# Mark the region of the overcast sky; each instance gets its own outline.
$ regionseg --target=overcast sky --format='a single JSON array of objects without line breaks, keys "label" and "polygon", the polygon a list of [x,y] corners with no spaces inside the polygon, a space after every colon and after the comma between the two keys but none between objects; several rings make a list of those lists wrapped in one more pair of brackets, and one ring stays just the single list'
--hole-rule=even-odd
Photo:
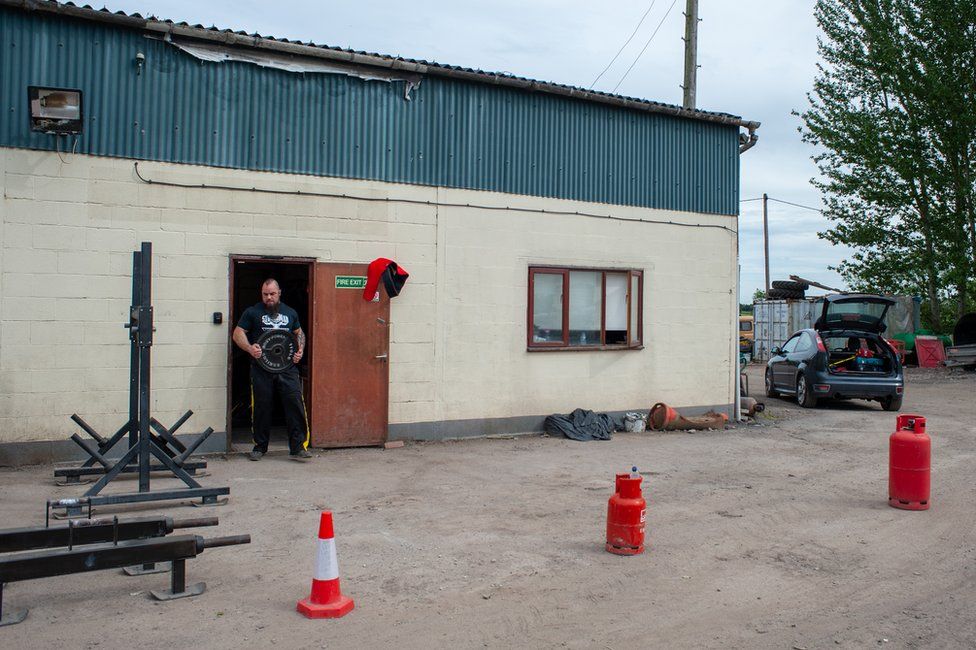
[{"label": "overcast sky", "polygon": [[[318,43],[513,74],[588,88],[635,29],[645,11],[651,9],[635,36],[594,88],[631,96],[680,105],[683,67],[684,0],[586,0],[410,0],[276,0],[108,0],[110,9]],[[813,148],[801,143],[792,109],[803,110],[815,72],[817,28],[812,15],[814,0],[700,0],[698,108],[735,114],[761,123],[759,144],[742,156],[742,199],[756,198],[765,192],[772,198],[820,208],[819,194],[808,183],[817,170],[810,158]],[[769,202],[771,279],[786,279],[791,273],[843,288],[842,280],[826,267],[840,262],[849,251],[829,245],[815,235],[827,225],[820,212]],[[746,303],[764,283],[761,201],[748,201],[740,204],[741,300]],[[620,81],[649,40],[646,50],[624,79]]]}]

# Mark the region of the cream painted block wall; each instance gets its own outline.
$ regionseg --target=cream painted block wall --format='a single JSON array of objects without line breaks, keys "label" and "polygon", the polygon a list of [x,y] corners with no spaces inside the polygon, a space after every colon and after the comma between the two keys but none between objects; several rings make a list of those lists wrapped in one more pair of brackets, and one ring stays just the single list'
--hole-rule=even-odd
[{"label": "cream painted block wall", "polygon": [[[136,177],[132,161],[73,155],[64,164],[56,154],[0,148],[2,243],[0,247],[0,442],[64,439],[76,430],[67,417],[76,411],[98,429],[113,432],[127,414],[128,343],[126,329],[132,253],[144,239],[154,245],[154,301],[157,329],[153,355],[153,414],[166,423],[193,408],[192,430],[225,429],[227,349],[230,323],[211,325],[210,312],[228,312],[229,254],[309,256],[322,261],[366,263],[380,255],[398,260],[411,274],[406,290],[392,302],[390,423],[539,415],[581,406],[601,410],[647,408],[656,400],[685,406],[732,403],[735,238],[727,231],[524,212],[435,206],[448,203],[591,212],[624,217],[736,226],[731,218],[448,189],[155,163],[139,163],[142,175],[160,181],[417,200],[431,205],[147,185]],[[644,351],[550,353],[526,353],[527,267],[532,263],[645,269]]]},{"label": "cream painted block wall", "polygon": [[[659,400],[678,406],[727,405],[733,402],[732,313],[735,308],[735,239],[733,233],[717,228],[694,228],[577,216],[455,208],[439,209],[440,291],[438,329],[438,349],[444,351],[437,376],[439,419],[493,418],[521,414],[543,415],[582,407],[597,410],[646,409]],[[644,349],[640,351],[526,352],[527,267],[533,264],[644,269]],[[720,225],[735,229],[733,218],[518,197],[518,207],[611,214],[617,217]],[[512,205],[510,196],[443,189],[438,192],[439,203]]]}]

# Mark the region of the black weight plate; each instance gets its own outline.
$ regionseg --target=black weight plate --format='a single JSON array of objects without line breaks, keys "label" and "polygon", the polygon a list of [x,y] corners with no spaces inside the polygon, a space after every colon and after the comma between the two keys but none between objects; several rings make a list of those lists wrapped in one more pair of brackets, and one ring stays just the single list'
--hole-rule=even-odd
[{"label": "black weight plate", "polygon": [[294,366],[292,358],[297,350],[295,339],[292,334],[285,330],[268,330],[259,337],[256,343],[262,347],[262,356],[256,360],[259,366],[270,373],[280,373]]}]

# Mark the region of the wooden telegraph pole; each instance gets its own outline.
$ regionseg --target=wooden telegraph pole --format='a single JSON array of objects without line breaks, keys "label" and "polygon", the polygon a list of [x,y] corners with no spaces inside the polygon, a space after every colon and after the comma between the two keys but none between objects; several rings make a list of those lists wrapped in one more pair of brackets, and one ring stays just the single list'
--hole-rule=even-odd
[{"label": "wooden telegraph pole", "polygon": [[683,97],[683,109],[694,109],[696,105],[697,54],[697,28],[699,20],[698,15],[698,0],[687,0],[685,15],[686,19],[685,34],[685,55]]},{"label": "wooden telegraph pole", "polygon": [[765,282],[765,289],[767,296],[770,289],[769,253],[768,217],[767,207],[768,203],[768,195],[763,192],[762,199],[763,225],[764,241]]}]

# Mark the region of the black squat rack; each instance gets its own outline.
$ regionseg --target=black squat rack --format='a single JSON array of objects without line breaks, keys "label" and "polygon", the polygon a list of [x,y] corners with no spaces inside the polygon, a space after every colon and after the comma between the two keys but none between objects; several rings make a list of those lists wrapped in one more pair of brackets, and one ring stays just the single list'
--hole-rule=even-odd
[{"label": "black squat rack", "polygon": [[[129,329],[130,349],[129,420],[112,435],[106,439],[75,413],[70,417],[95,441],[95,445],[75,433],[71,437],[90,457],[79,466],[55,469],[55,477],[66,477],[66,483],[78,483],[82,476],[102,475],[100,479],[86,491],[83,497],[87,506],[201,498],[200,505],[219,505],[218,496],[229,494],[229,487],[204,487],[195,480],[196,471],[206,468],[206,461],[189,461],[190,456],[214,431],[209,427],[185,446],[174,434],[193,414],[189,410],[173,425],[167,428],[150,415],[151,365],[151,348],[153,341],[153,308],[151,303],[152,273],[152,242],[142,242],[140,251],[133,251],[132,300],[129,322],[124,326]],[[103,489],[121,473],[138,473],[138,492],[101,495]],[[150,473],[167,471],[184,482],[185,488],[150,491]],[[81,514],[82,505],[63,498],[59,503],[65,509],[64,516],[73,517]],[[106,455],[128,434],[128,448],[119,459],[109,459]]]}]

